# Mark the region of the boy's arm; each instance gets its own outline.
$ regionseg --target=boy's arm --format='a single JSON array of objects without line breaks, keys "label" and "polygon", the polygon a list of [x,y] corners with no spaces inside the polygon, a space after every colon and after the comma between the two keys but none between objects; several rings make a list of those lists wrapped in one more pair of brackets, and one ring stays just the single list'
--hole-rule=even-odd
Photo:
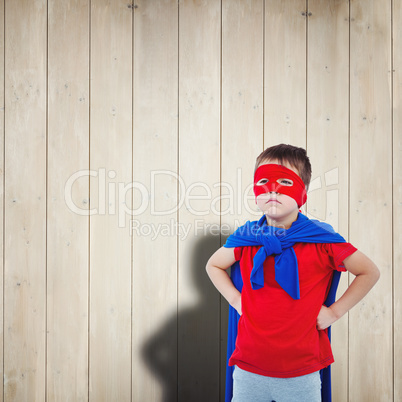
[{"label": "boy's arm", "polygon": [[323,305],[317,318],[317,328],[320,330],[327,328],[333,323],[340,318],[362,299],[366,295],[379,279],[380,273],[376,265],[366,256],[361,251],[356,251],[345,259],[343,262],[347,270],[356,276],[355,278],[348,288],[339,300],[338,300],[328,308]]},{"label": "boy's arm", "polygon": [[230,248],[220,247],[211,257],[207,263],[206,270],[211,280],[220,293],[221,293],[231,306],[235,308],[241,316],[241,294],[234,286],[226,270],[234,264],[236,260],[234,254],[234,248]]}]

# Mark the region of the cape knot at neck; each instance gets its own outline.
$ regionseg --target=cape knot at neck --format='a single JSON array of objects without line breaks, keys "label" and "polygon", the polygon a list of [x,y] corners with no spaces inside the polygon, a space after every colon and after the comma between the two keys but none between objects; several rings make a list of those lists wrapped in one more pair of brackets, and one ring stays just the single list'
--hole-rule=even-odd
[{"label": "cape knot at neck", "polygon": [[280,240],[278,238],[272,228],[268,227],[264,227],[260,229],[257,235],[258,240],[260,241],[266,251],[267,255],[278,254],[282,253],[282,248]]}]

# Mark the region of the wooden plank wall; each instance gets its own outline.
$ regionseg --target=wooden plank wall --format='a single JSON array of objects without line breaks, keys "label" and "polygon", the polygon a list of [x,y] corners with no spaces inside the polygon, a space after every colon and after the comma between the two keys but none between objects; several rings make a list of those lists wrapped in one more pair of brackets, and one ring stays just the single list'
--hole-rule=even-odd
[{"label": "wooden plank wall", "polygon": [[6,2],[5,13],[5,73],[4,77],[5,87],[5,139],[4,168],[8,173],[4,175],[4,271],[3,301],[4,321],[3,325],[4,375],[4,400],[44,400],[46,394],[47,298],[47,134],[47,8],[45,0],[20,2]]},{"label": "wooden plank wall", "polygon": [[402,236],[400,232],[402,225],[402,133],[402,53],[401,49],[402,45],[402,2],[399,0],[393,2],[392,15],[393,22],[392,31],[393,45],[392,52],[393,72],[392,89],[393,93],[392,126],[393,151],[392,155],[393,159],[393,218],[393,296],[393,322],[394,328],[393,327],[394,362],[394,400],[398,400],[402,399],[402,361],[397,357],[402,355],[402,298],[400,294],[402,283]]},{"label": "wooden plank wall", "polygon": [[[177,400],[177,363],[178,287],[177,256],[178,238],[170,231],[163,236],[144,236],[139,228],[165,228],[174,227],[178,224],[176,205],[178,201],[178,186],[176,177],[178,166],[178,5],[174,2],[151,2],[143,0],[136,3],[138,7],[135,12],[134,31],[134,73],[133,90],[134,101],[133,171],[135,183],[143,183],[146,189],[146,195],[142,194],[139,188],[134,190],[134,206],[138,211],[132,219],[133,257],[133,308],[132,313],[135,318],[132,323],[132,401],[141,401],[144,394],[151,400]],[[140,208],[151,192],[155,214],[148,208],[142,214]],[[155,174],[153,180],[149,177],[152,170]]]},{"label": "wooden plank wall", "polygon": [[[332,223],[338,231],[376,262],[383,276],[369,296],[333,326],[333,401],[398,401],[402,399],[402,299],[399,291],[402,285],[402,133],[402,0],[123,0],[1,0],[0,7],[0,190],[1,253],[0,367],[3,377],[0,388],[1,401],[224,401],[227,306],[209,282],[203,269],[208,257],[239,224],[259,216],[250,192],[255,157],[267,146],[283,142],[306,147],[314,168],[306,214]],[[340,286],[340,294],[351,279],[345,273]]]},{"label": "wooden plank wall", "polygon": [[[60,400],[62,396],[72,394],[78,400],[84,400],[88,394],[88,303],[89,223],[88,218],[77,214],[65,207],[66,203],[64,193],[66,178],[73,171],[88,170],[89,163],[89,2],[82,2],[55,1],[48,4],[48,166],[47,267],[47,373],[46,381],[47,398],[51,400]],[[82,210],[88,211],[89,203],[89,181],[87,176],[75,182],[71,197]],[[64,364],[72,360],[75,364]],[[70,150],[66,158],[66,148]]]},{"label": "wooden plank wall", "polygon": [[[378,285],[365,301],[349,314],[349,367],[351,388],[349,396],[353,401],[357,398],[371,399],[373,394],[381,396],[380,400],[391,400],[393,395],[392,388],[393,367],[389,363],[392,358],[392,204],[388,191],[392,186],[392,104],[391,11],[389,2],[375,2],[368,4],[362,1],[352,3],[351,12],[350,49],[350,74],[352,78],[350,84],[350,205],[349,233],[351,242],[356,244],[364,252],[371,255],[380,267],[382,276]],[[372,233],[382,232],[375,242],[367,235],[367,222]],[[362,177],[370,178],[371,185],[361,186]],[[374,345],[381,343],[381,347],[365,348],[365,343]],[[371,366],[367,361],[376,361],[376,367]],[[362,342],[362,334],[364,334],[366,342]],[[377,373],[382,372],[380,380]]]},{"label": "wooden plank wall", "polygon": [[[349,209],[348,201],[349,197],[348,175],[349,171],[349,112],[349,104],[347,100],[349,95],[349,1],[330,2],[318,0],[309,2],[309,10],[312,14],[308,19],[307,96],[307,146],[313,168],[313,178],[308,201],[308,211],[314,217],[328,221],[348,239]],[[349,352],[348,337],[348,317],[344,316],[333,327],[333,347],[337,357],[337,364],[333,366],[333,377],[337,379],[336,396],[339,401],[348,401],[348,356]],[[342,275],[339,291],[339,295],[346,289],[348,282],[348,275]],[[321,151],[331,149],[330,153]]]}]

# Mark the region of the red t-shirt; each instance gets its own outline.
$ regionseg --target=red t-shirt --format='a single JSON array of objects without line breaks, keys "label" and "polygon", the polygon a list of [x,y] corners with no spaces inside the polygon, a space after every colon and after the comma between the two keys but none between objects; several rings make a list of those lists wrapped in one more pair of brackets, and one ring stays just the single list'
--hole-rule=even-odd
[{"label": "red t-shirt", "polygon": [[256,290],[251,289],[250,276],[253,265],[253,257],[261,246],[235,248],[235,259],[239,261],[243,281],[242,298],[242,315],[239,322],[235,349],[229,361],[229,365],[238,365],[241,369],[261,375],[284,378],[301,376],[317,371],[329,365],[334,361],[330,344],[326,330],[320,332],[316,327],[316,318],[326,298],[334,270],[345,271],[343,260],[357,250],[349,243],[326,244],[318,243],[297,243],[293,246],[298,262],[300,293],[300,300],[294,300],[275,281],[274,256],[267,257],[264,263],[264,287]]}]

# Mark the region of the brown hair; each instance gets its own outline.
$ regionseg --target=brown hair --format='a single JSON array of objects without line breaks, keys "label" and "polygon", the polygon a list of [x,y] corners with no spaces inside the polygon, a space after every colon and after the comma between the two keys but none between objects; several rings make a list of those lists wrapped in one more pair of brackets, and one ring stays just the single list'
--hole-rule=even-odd
[{"label": "brown hair", "polygon": [[305,149],[285,144],[281,144],[274,146],[272,146],[266,149],[257,157],[255,169],[265,161],[269,160],[278,159],[279,164],[283,164],[284,161],[290,164],[290,165],[298,170],[299,174],[305,185],[307,189],[310,183],[311,177],[311,165]]}]

